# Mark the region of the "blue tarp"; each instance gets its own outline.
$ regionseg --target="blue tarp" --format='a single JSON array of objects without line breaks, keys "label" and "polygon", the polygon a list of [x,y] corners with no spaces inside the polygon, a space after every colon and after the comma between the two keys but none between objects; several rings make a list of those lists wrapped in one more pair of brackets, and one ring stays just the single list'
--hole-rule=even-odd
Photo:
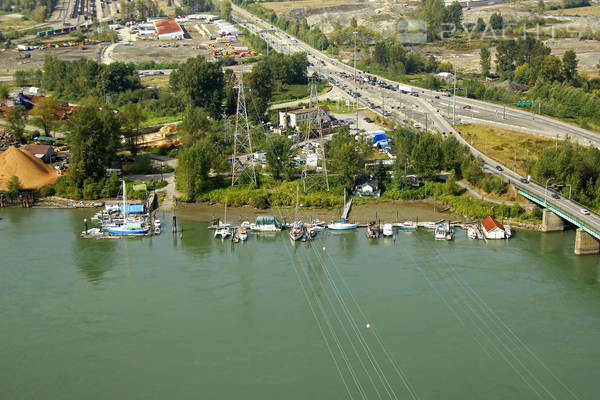
[{"label": "blue tarp", "polygon": [[373,144],[376,144],[383,141],[387,141],[388,140],[388,136],[382,131],[374,131],[369,133],[372,137],[373,139]]},{"label": "blue tarp", "polygon": [[[127,207],[127,213],[130,214],[135,214],[140,213],[138,214],[144,213],[144,205],[140,204],[128,204]],[[123,211],[123,206],[121,205],[120,209],[122,213]]]}]

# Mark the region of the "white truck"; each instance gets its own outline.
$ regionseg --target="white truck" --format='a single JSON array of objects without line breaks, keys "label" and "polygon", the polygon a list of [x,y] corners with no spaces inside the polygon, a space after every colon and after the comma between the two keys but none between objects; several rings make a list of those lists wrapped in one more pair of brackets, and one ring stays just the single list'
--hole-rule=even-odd
[{"label": "white truck", "polygon": [[416,91],[415,90],[415,89],[407,85],[403,84],[399,84],[398,87],[398,91],[402,93],[406,93],[410,94]]}]

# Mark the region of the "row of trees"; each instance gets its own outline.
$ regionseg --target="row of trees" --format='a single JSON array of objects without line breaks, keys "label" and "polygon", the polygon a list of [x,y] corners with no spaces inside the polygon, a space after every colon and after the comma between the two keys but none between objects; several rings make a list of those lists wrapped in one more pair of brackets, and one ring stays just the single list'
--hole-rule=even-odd
[{"label": "row of trees", "polygon": [[[573,199],[596,209],[600,207],[600,150],[594,147],[584,147],[568,142],[560,144],[557,149],[550,147],[543,150],[538,159],[532,167],[532,175],[538,182],[545,182],[549,179],[554,179],[553,183],[560,184],[572,184]],[[568,194],[568,189],[565,189],[565,194]]]},{"label": "row of trees", "polygon": [[117,62],[106,65],[82,58],[74,61],[64,61],[52,56],[47,56],[44,61],[42,81],[42,87],[47,90],[52,91],[55,95],[76,98],[86,95],[104,96],[137,89],[142,87],[140,80],[135,69],[134,64]]},{"label": "row of trees", "polygon": [[38,22],[43,22],[51,15],[59,1],[57,0],[0,0],[0,10],[12,13],[17,12],[23,13]]},{"label": "row of trees", "polygon": [[[427,37],[428,41],[433,41],[441,39],[441,34],[443,30],[448,30],[453,25],[457,30],[461,27],[463,15],[462,12],[462,6],[456,1],[446,7],[443,0],[422,0],[421,7],[421,17],[427,22]],[[452,24],[445,27],[443,24]]]},{"label": "row of trees", "polygon": [[157,2],[153,0],[138,0],[134,1],[120,0],[121,17],[126,21],[143,20],[154,17],[165,16],[164,12],[160,8]]}]

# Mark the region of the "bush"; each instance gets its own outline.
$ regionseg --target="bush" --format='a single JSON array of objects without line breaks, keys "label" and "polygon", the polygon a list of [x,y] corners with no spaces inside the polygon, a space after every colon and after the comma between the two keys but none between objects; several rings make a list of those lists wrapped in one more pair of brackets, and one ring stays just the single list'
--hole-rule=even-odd
[{"label": "bush", "polygon": [[254,196],[249,199],[249,205],[255,208],[260,209],[265,209],[269,208],[269,204],[267,196],[262,195],[264,196]]},{"label": "bush", "polygon": [[50,186],[45,186],[41,188],[39,193],[40,197],[47,197],[55,195],[56,191],[54,187],[55,186],[48,185]]},{"label": "bush", "polygon": [[143,156],[137,156],[132,164],[128,165],[123,168],[124,173],[129,174],[152,174],[156,172],[155,168],[152,165],[151,160]]}]

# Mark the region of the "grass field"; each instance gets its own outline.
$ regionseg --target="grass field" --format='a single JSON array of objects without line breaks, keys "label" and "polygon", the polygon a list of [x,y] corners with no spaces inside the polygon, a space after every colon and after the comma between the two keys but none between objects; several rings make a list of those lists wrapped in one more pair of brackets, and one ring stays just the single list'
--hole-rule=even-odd
[{"label": "grass field", "polygon": [[566,9],[553,10],[547,11],[548,14],[553,15],[579,16],[586,17],[596,16],[600,16],[600,5],[592,5],[590,6],[582,7]]},{"label": "grass field", "polygon": [[539,153],[545,148],[555,146],[555,141],[544,137],[498,128],[483,125],[472,124],[458,125],[455,127],[469,143],[471,143],[475,148],[513,170],[516,156],[517,172],[523,175],[527,175],[527,163],[530,167],[538,157]]},{"label": "grass field", "polygon": [[335,6],[347,4],[351,4],[351,2],[347,0],[300,0],[298,1],[267,2],[262,3],[258,3],[263,7],[272,10],[279,14],[285,13],[295,9],[302,8],[315,8],[320,7]]},{"label": "grass field", "polygon": [[157,75],[153,76],[144,76],[140,77],[140,78],[142,85],[146,86],[161,87],[167,87],[169,84],[169,75]]}]

